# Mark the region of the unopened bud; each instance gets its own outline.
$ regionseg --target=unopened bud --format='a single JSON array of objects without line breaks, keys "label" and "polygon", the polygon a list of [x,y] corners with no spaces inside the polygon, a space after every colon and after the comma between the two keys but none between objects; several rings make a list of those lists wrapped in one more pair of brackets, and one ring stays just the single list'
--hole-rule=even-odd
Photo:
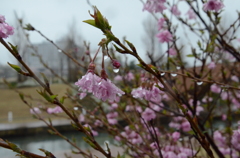
[{"label": "unopened bud", "polygon": [[95,70],[96,65],[95,64],[91,62],[88,67],[88,72],[92,72],[92,74]]},{"label": "unopened bud", "polygon": [[114,68],[119,68],[121,66],[120,62],[115,59],[113,59],[112,62],[112,64]]}]

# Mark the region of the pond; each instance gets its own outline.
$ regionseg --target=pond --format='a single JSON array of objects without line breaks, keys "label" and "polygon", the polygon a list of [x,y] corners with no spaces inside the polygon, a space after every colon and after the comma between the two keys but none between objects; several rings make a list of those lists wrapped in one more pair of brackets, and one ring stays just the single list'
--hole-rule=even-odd
[{"label": "pond", "polygon": [[[57,136],[48,134],[49,135],[31,135],[22,137],[2,138],[14,143],[20,147],[22,149],[26,151],[32,152],[36,154],[42,155],[44,156],[43,152],[39,151],[39,148],[41,148],[52,152],[53,154],[56,153],[64,151],[69,151],[74,148],[68,143],[64,140]],[[76,140],[77,145],[82,149],[89,149],[89,145],[82,139],[84,136],[83,134],[75,132],[67,132],[69,133],[64,133],[65,136],[70,139],[75,138]],[[109,137],[109,135],[105,133],[101,133],[96,137],[95,137],[97,142],[104,147],[104,142],[106,141],[110,143],[111,144],[113,144],[113,139]],[[16,153],[15,153],[10,150],[0,147],[0,152],[1,158],[15,158]]]}]

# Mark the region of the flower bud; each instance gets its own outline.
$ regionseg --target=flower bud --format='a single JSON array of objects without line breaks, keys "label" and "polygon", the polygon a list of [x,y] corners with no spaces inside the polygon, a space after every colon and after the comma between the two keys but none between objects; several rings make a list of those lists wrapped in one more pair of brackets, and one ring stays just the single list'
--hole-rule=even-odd
[{"label": "flower bud", "polygon": [[114,68],[119,68],[121,66],[120,62],[115,59],[113,59],[112,62],[112,64]]}]

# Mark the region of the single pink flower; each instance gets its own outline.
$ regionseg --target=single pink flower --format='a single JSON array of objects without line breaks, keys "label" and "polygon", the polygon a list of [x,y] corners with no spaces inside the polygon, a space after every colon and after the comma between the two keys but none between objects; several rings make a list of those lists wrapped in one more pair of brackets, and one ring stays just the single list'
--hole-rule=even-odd
[{"label": "single pink flower", "polygon": [[218,85],[214,84],[213,85],[212,84],[210,88],[212,92],[216,93],[220,93],[221,91],[221,89]]},{"label": "single pink flower", "polygon": [[115,125],[113,124],[117,124],[117,122],[118,122],[116,118],[118,117],[118,113],[116,112],[112,112],[107,114],[107,119],[109,123],[110,124]]},{"label": "single pink flower", "polygon": [[35,115],[36,114],[40,114],[41,112],[41,110],[37,107],[32,108],[30,109],[30,113]]},{"label": "single pink flower", "polygon": [[118,75],[114,77],[114,81],[122,81],[123,77],[122,79],[122,76]]},{"label": "single pink flower", "polygon": [[170,48],[167,52],[169,55],[173,56],[177,55],[177,53],[175,49],[174,48]]},{"label": "single pink flower", "polygon": [[128,72],[124,77],[127,81],[130,81],[134,79],[135,78],[133,73],[132,72]]},{"label": "single pink flower", "polygon": [[187,132],[191,130],[191,126],[189,122],[188,121],[184,121],[181,125],[182,130],[185,132]]},{"label": "single pink flower", "polygon": [[188,17],[188,19],[192,20],[190,19],[196,19],[196,15],[194,11],[190,8],[186,14]]},{"label": "single pink flower", "polygon": [[181,13],[177,7],[177,5],[173,5],[171,9],[172,14],[176,16],[182,15],[181,14]]},{"label": "single pink flower", "polygon": [[210,69],[214,69],[216,66],[215,61],[214,63],[213,61],[209,63],[208,68]]},{"label": "single pink flower", "polygon": [[85,116],[82,114],[80,114],[78,119],[80,123],[85,122]]},{"label": "single pink flower", "polygon": [[203,4],[203,10],[206,11],[216,11],[216,12],[220,10],[224,7],[224,4],[219,0],[208,0],[207,2]]},{"label": "single pink flower", "polygon": [[240,82],[239,81],[238,77],[234,75],[235,76],[231,76],[231,80],[236,82]]},{"label": "single pink flower", "polygon": [[91,92],[90,93],[93,91],[93,87],[98,84],[98,83],[101,79],[100,77],[91,72],[89,72],[85,75],[74,84],[77,85],[79,87],[79,91],[87,92]]},{"label": "single pink flower", "polygon": [[13,27],[8,25],[8,24],[4,22],[0,22],[0,38],[6,38],[10,35],[13,35],[14,31],[14,28]]},{"label": "single pink flower", "polygon": [[97,119],[94,123],[95,127],[96,126],[102,127],[103,125],[102,121],[98,120]]},{"label": "single pink flower", "polygon": [[57,106],[53,108],[48,108],[47,111],[49,114],[53,114],[54,112],[54,114],[61,113],[63,112],[62,108],[59,106]]},{"label": "single pink flower", "polygon": [[172,133],[173,142],[174,140],[176,142],[180,137],[180,133],[176,131],[177,132]]},{"label": "single pink flower", "polygon": [[239,151],[240,149],[240,131],[238,130],[234,130],[233,133],[231,142],[233,146],[233,148]]},{"label": "single pink flower", "polygon": [[162,43],[167,42],[167,43],[173,40],[172,34],[167,30],[165,30],[160,32],[156,35],[160,43],[161,42]]},{"label": "single pink flower", "polygon": [[103,100],[104,101],[108,100],[110,101],[114,101],[118,98],[117,97],[116,95],[120,96],[126,93],[124,93],[124,92],[117,87],[108,79],[104,80],[106,79],[101,79],[101,80],[97,85],[96,83],[93,87],[93,95],[99,99]]},{"label": "single pink flower", "polygon": [[166,18],[160,18],[158,21],[158,30],[160,30],[164,27],[165,19]]},{"label": "single pink flower", "polygon": [[156,113],[152,110],[150,108],[146,108],[142,113],[141,115],[142,117],[145,121],[149,121],[156,118]]}]

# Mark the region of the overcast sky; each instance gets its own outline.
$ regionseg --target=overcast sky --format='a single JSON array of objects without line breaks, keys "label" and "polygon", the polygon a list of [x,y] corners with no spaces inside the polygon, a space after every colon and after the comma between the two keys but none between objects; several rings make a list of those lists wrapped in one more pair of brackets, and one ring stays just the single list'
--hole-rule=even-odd
[{"label": "overcast sky", "polygon": [[[1,0],[0,13],[5,16],[7,22],[12,26],[15,22],[14,10],[18,15],[20,17],[24,17],[27,23],[31,23],[35,28],[39,30],[48,37],[54,41],[58,40],[67,34],[70,25],[74,20],[76,23],[76,27],[79,34],[82,35],[83,39],[91,42],[91,46],[95,49],[101,39],[104,38],[101,31],[89,25],[82,22],[83,20],[92,19],[88,13],[89,9],[93,14],[92,8],[88,5],[86,0]],[[145,47],[142,41],[144,34],[142,22],[150,14],[147,12],[142,12],[142,3],[138,0],[89,0],[92,4],[97,6],[102,13],[109,21],[110,25],[112,25],[112,30],[115,35],[120,38],[127,35],[127,39],[135,45],[141,55],[145,54]],[[230,19],[236,18],[236,10],[239,10],[240,2],[239,0],[225,0],[225,12],[227,16],[226,23],[228,23]],[[16,62],[1,44],[0,47],[0,64],[5,64],[8,62]],[[41,36],[34,32],[30,32],[30,38],[33,43],[39,43],[45,41]],[[183,6],[181,9],[183,16],[187,12],[188,8]],[[5,40],[10,42],[13,37],[11,37]],[[184,5],[184,2],[180,3]]]},{"label": "overcast sky", "polygon": [[[52,40],[55,41],[67,34],[69,26],[74,20],[76,23],[76,27],[80,35],[82,35],[84,40],[91,42],[91,47],[96,48],[100,40],[104,37],[101,32],[101,31],[89,25],[82,22],[84,20],[91,19],[91,18],[88,12],[90,10],[93,14],[92,8],[88,5],[86,0],[17,0],[1,0],[0,10],[0,14],[4,15],[7,23],[14,26],[15,20],[14,12],[15,10],[19,17],[24,17],[27,23],[31,23],[35,28],[39,30]],[[112,26],[112,30],[115,35],[120,38],[127,35],[127,39],[136,45],[139,49],[139,51],[144,51],[144,47],[142,46],[143,26],[142,27],[143,19],[149,14],[146,12],[142,12],[142,3],[138,0],[92,0],[90,1],[94,6],[95,4],[105,17],[106,16]],[[9,62],[14,61],[13,58],[6,50],[1,44],[0,46],[0,54],[1,52],[0,65]],[[45,40],[35,32],[30,32],[30,38],[33,43],[43,42]],[[11,41],[12,37],[6,39],[6,41]]]}]

